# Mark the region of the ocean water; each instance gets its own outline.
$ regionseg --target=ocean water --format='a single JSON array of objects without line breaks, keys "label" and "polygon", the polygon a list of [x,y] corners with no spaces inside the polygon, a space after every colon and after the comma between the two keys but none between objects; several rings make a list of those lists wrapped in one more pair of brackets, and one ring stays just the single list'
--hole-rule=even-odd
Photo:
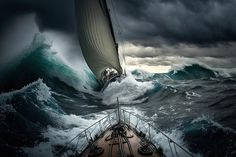
[{"label": "ocean water", "polygon": [[[213,70],[213,68],[204,66],[199,64],[186,65],[164,74],[155,74],[149,73],[139,70],[130,71],[125,78],[120,81],[112,82],[103,92],[99,91],[101,87],[91,72],[85,66],[80,67],[80,72],[63,61],[42,38],[36,37],[29,47],[25,48],[22,56],[12,61],[6,66],[0,68],[0,156],[28,156],[32,157],[43,156],[52,156],[56,145],[63,145],[75,136],[81,131],[105,116],[116,107],[116,98],[119,97],[122,108],[143,116],[147,120],[163,131],[177,142],[181,143],[190,151],[197,156],[210,157],[216,157],[220,156],[229,157],[236,157],[236,74]],[[154,140],[162,140],[156,135]]]}]

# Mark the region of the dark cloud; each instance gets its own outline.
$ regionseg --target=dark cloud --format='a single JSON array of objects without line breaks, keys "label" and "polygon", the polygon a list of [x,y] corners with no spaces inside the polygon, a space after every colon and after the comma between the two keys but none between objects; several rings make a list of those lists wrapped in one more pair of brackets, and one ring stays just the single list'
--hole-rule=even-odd
[{"label": "dark cloud", "polygon": [[[160,45],[163,43],[188,43],[202,46],[236,41],[236,0],[118,0],[112,0],[114,4],[112,9],[110,4],[111,12],[115,10],[123,30],[123,35],[126,39],[135,43],[139,43],[147,45]],[[74,0],[9,0],[0,2],[0,29],[7,25],[11,19],[21,14],[30,13],[35,13],[36,15],[37,22],[41,31],[48,29],[54,29],[67,32],[74,32],[76,27],[75,22],[74,7]],[[111,0],[107,2],[111,4]]]},{"label": "dark cloud", "polygon": [[9,56],[15,54],[12,49],[13,42],[15,48],[16,46],[18,51],[27,45],[32,40],[35,33],[48,31],[65,32],[70,35],[74,38],[77,37],[75,31],[75,19],[74,8],[75,8],[73,0],[13,0],[2,0],[0,3],[0,58],[6,61]]},{"label": "dark cloud", "polygon": [[5,1],[0,1],[0,30],[4,30],[4,28],[8,26],[8,25],[14,18],[23,14],[34,13],[36,14],[36,20],[40,30],[42,31],[46,29],[50,29],[63,31],[68,32],[73,32],[75,28],[74,4],[74,0],[19,0],[7,0]]},{"label": "dark cloud", "polygon": [[119,12],[119,19],[124,30],[124,34],[129,41],[149,45],[155,45],[162,44],[162,42],[175,43],[189,43],[204,46],[208,46],[214,44],[231,42],[236,40],[236,1],[234,0],[185,0],[121,0],[116,2]]},{"label": "dark cloud", "polygon": [[154,66],[171,66],[191,64],[203,64],[207,65],[211,67],[218,68],[235,69],[236,55],[236,42],[229,44],[219,44],[215,46],[205,47],[200,47],[196,45],[183,44],[175,45],[164,44],[158,47],[150,46],[139,45],[130,43],[123,44],[124,53],[126,57],[126,63],[129,65],[139,67],[139,65]]},{"label": "dark cloud", "polygon": [[[236,56],[235,54],[236,48],[236,0],[107,0],[111,11],[114,26],[117,34],[121,28],[123,34],[121,35],[125,42],[137,46],[133,49],[129,47],[124,55],[138,59],[143,65],[148,57],[159,58],[163,55],[163,65],[170,65],[175,60],[176,56],[181,56],[186,58],[187,61],[190,58],[196,58],[201,59],[210,64],[214,65],[218,64],[233,67]],[[0,33],[3,32],[15,18],[25,14],[34,13],[37,24],[42,32],[46,30],[57,30],[76,36],[76,29],[74,0],[8,0],[4,1],[0,1]],[[155,62],[149,61],[150,65],[154,65],[156,60],[148,59]],[[170,56],[174,56],[174,58],[167,61]],[[119,28],[116,20],[120,22]],[[178,63],[182,63],[180,59]]]},{"label": "dark cloud", "polygon": [[195,45],[182,44],[180,45],[173,45],[163,44],[162,46],[156,47],[149,46],[137,45],[129,43],[122,45],[123,46],[125,50],[124,54],[127,56],[141,58],[149,57],[168,56],[173,56],[194,57],[204,57],[225,58],[236,58],[236,43],[226,44],[218,44],[217,46],[213,47],[199,47]]}]

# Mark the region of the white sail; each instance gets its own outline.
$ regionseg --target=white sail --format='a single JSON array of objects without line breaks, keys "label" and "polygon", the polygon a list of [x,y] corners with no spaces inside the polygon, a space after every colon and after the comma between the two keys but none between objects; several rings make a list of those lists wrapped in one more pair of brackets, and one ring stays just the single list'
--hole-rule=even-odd
[{"label": "white sail", "polygon": [[111,22],[109,18],[109,14],[105,0],[75,0],[76,7],[77,23],[79,40],[83,55],[88,65],[97,78],[99,80],[104,83],[103,78],[103,74],[106,69],[116,70],[119,75],[123,74],[122,73],[122,69],[120,65],[118,51],[117,46],[112,28]]}]

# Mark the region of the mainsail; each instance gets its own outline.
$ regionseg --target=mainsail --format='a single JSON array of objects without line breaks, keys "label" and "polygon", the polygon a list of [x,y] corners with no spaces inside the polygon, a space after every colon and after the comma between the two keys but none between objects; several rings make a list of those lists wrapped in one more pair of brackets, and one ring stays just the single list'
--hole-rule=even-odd
[{"label": "mainsail", "polygon": [[103,76],[107,69],[109,69],[117,72],[118,76],[122,74],[122,69],[120,65],[119,57],[118,53],[118,49],[111,23],[109,12],[107,5],[106,0],[75,0],[76,7],[77,23],[79,40],[83,55],[88,65],[99,81],[105,84]]}]

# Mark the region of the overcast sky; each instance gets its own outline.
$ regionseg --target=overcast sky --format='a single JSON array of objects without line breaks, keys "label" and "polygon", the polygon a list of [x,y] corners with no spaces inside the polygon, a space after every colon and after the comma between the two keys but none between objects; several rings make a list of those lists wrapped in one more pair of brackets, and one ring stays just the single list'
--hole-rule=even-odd
[{"label": "overcast sky", "polygon": [[[124,47],[127,64],[134,68],[139,67],[139,68],[155,72],[155,68],[159,71],[164,71],[173,65],[185,63],[200,62],[216,68],[235,68],[236,58],[236,0],[113,0],[113,8],[110,2],[112,0],[108,0],[112,15],[114,25],[117,35],[121,42],[121,46]],[[76,34],[76,27],[74,9],[74,0],[6,0],[0,2],[0,35],[5,36],[11,22],[23,15],[33,13],[35,14],[36,24],[41,32],[52,30],[62,32],[75,38]],[[23,28],[14,28],[18,30]]]}]

